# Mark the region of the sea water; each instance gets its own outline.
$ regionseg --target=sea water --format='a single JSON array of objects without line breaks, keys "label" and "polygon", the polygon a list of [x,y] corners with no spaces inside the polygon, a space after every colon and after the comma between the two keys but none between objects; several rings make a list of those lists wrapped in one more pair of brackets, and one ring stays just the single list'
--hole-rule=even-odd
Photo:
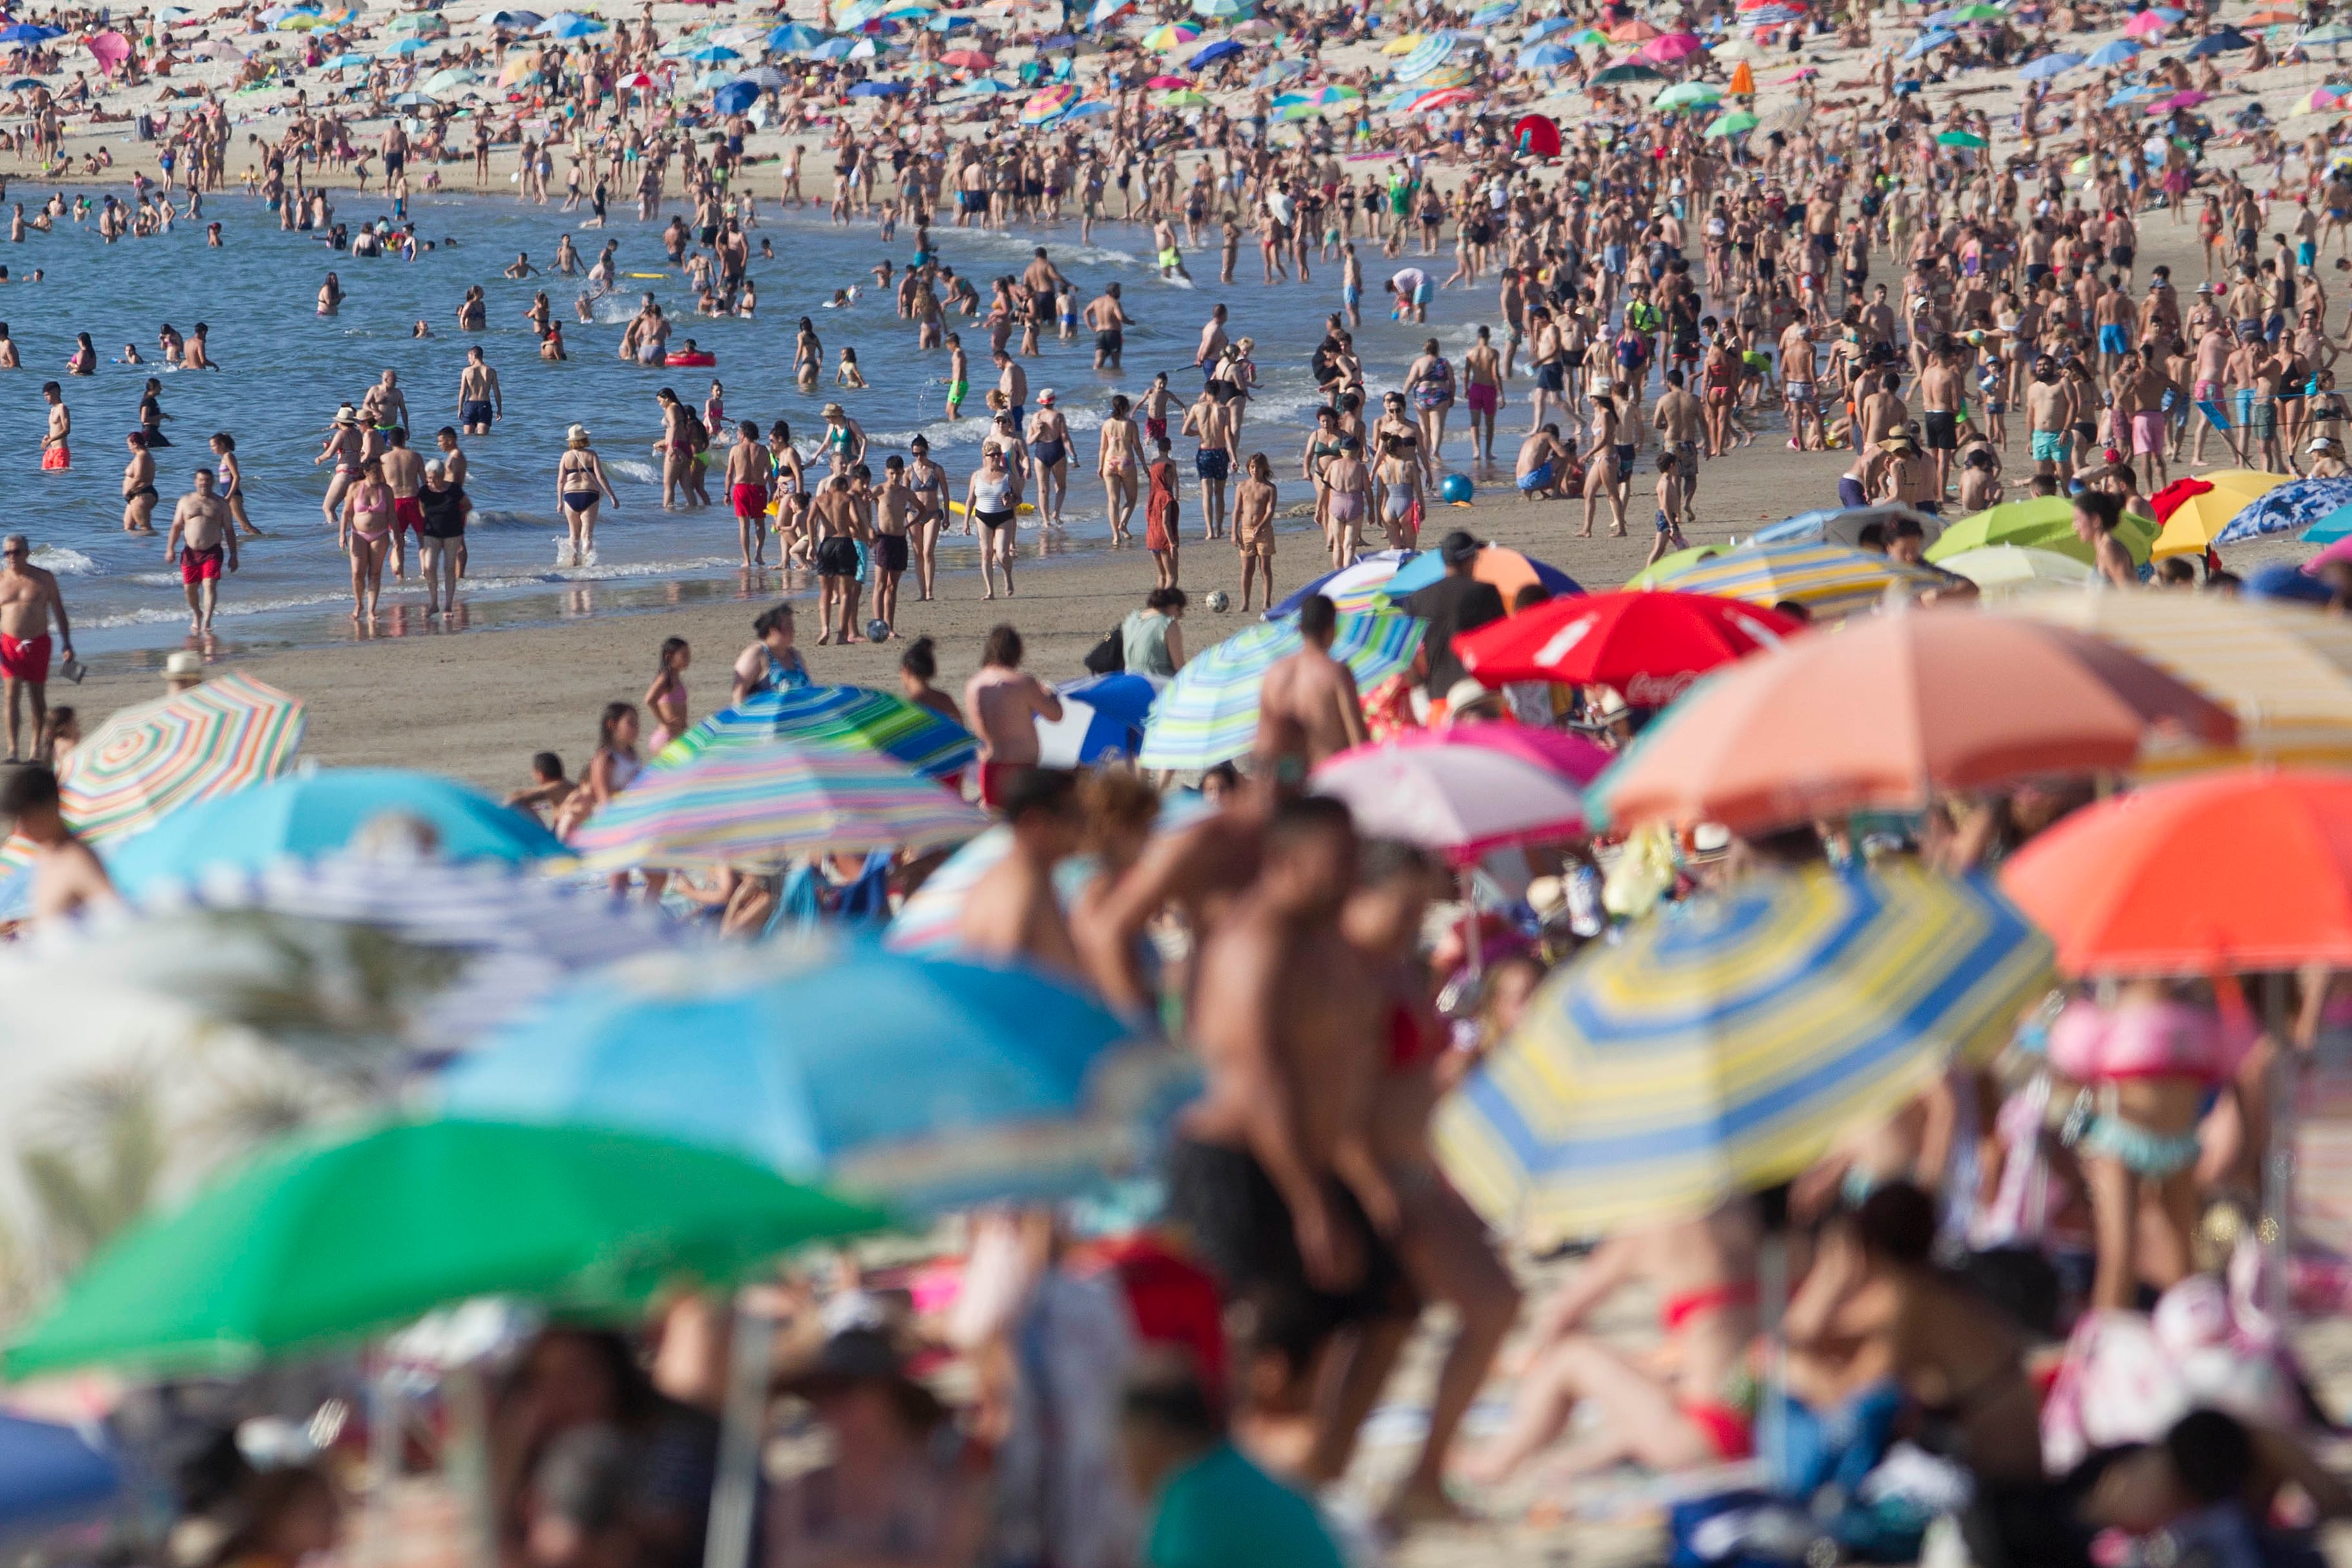
[{"label": "sea water", "polygon": [[[286,232],[257,200],[208,198],[205,216],[224,225],[224,246],[207,247],[203,222],[181,222],[169,236],[105,242],[70,221],[0,251],[15,279],[0,298],[25,368],[0,377],[0,486],[10,530],[32,536],[36,561],[58,574],[81,649],[152,654],[184,643],[188,612],[162,552],[173,499],[189,490],[215,430],[235,434],[249,514],[268,537],[244,541],[239,571],[224,579],[215,632],[220,652],[350,641],[349,566],[320,507],[333,465],[313,463],[335,412],[392,369],[409,402],[415,449],[431,458],[434,431],[457,423],[457,382],[468,345],[480,344],[501,380],[506,414],[490,435],[464,437],[473,503],[465,625],[524,625],[723,599],[769,601],[810,591],[802,574],[742,572],[719,455],[709,476],[711,508],[666,513],[659,507],[656,391],[668,386],[698,413],[718,377],[728,423],[788,421],[804,456],[813,455],[825,402],[840,401],[868,433],[873,470],[922,433],[960,498],[984,430],[982,392],[994,384],[984,329],[950,315],[971,359],[972,391],[960,420],[945,419],[946,352],[924,351],[870,270],[885,258],[902,268],[915,246],[909,226],[885,244],[871,223],[835,226],[816,212],[764,204],[752,238],[756,318],[698,319],[683,271],[667,265],[656,223],[580,228],[580,214],[499,198],[448,196],[411,202],[419,232],[439,247],[413,262],[335,253],[316,235]],[[1031,409],[1050,386],[1075,433],[1066,528],[1048,535],[1023,516],[1024,555],[1106,549],[1108,539],[1093,436],[1114,392],[1139,399],[1161,370],[1181,404],[1198,394],[1192,356],[1211,306],[1227,302],[1233,336],[1253,336],[1261,381],[1244,426],[1242,452],[1266,451],[1286,503],[1306,498],[1297,463],[1318,397],[1307,362],[1340,294],[1337,264],[1314,266],[1311,284],[1264,287],[1251,246],[1232,287],[1216,286],[1214,251],[1189,256],[1197,288],[1162,283],[1140,226],[1106,223],[1083,247],[1074,223],[999,234],[942,225],[931,236],[941,257],[978,286],[1021,269],[1039,244],[1077,285],[1080,307],[1117,280],[1129,316],[1122,373],[1095,371],[1091,332],[1063,344],[1049,327],[1027,369]],[[593,565],[559,565],[555,468],[570,423],[587,425],[622,504],[602,510]],[[1442,294],[1429,327],[1396,324],[1370,308],[1358,340],[1371,386],[1393,385],[1429,335],[1457,356],[1495,301],[1489,286]],[[121,531],[121,474],[145,377],[159,376],[172,447],[158,452],[156,537]],[[717,369],[641,368],[615,357],[622,325],[647,292],[673,319],[672,350],[689,337],[718,357]],[[586,262],[617,239],[618,289],[576,320],[582,277],[502,277],[520,251],[543,269],[568,232]],[[70,473],[41,472],[42,382],[62,380],[74,423]],[[377,636],[430,632],[412,546],[409,581],[386,580]],[[220,371],[176,371],[161,363],[160,325],[188,332],[201,319]],[[824,381],[804,393],[790,379],[795,328],[805,314],[824,343]],[[563,327],[570,361],[543,363],[525,312],[542,287]],[[1394,266],[1447,269],[1443,256],[1385,262],[1371,241],[1358,241],[1372,299]],[[471,284],[486,288],[489,329],[461,333],[455,311]],[[94,378],[63,376],[76,331],[90,333],[101,363]],[[1188,536],[1201,526],[1188,441],[1178,442]],[[856,348],[867,389],[835,388],[833,369],[844,344]],[[337,219],[354,225],[380,214],[375,199],[338,192]],[[316,315],[315,295],[331,270],[346,294],[339,316]],[[977,564],[969,538],[942,539],[943,570]],[[152,363],[116,364],[128,342]],[[833,308],[835,292],[856,287],[861,298]]]}]

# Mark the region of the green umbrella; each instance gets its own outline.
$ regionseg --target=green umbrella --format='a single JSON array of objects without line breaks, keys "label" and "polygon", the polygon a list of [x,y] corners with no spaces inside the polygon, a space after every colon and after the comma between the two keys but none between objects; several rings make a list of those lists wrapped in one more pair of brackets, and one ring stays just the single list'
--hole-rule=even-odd
[{"label": "green umbrella", "polygon": [[1665,80],[1664,73],[1644,65],[1627,63],[1611,66],[1594,74],[1591,79],[1592,84],[1604,86],[1628,82]]},{"label": "green umbrella", "polygon": [[2009,14],[2000,6],[1988,4],[1969,4],[1943,14],[1945,22],[1966,22],[2000,20]]},{"label": "green umbrella", "polygon": [[1663,90],[1653,101],[1653,108],[1661,110],[1672,110],[1692,105],[1711,105],[1718,102],[1722,95],[1719,89],[1709,84],[1687,81],[1675,84]]},{"label": "green umbrella", "polygon": [[1937,144],[1945,146],[1981,149],[1989,145],[1987,139],[1969,131],[1955,130],[1942,132],[1937,138]]},{"label": "green umbrella", "polygon": [[[2004,503],[1955,522],[1924,554],[1933,563],[1965,551],[1998,545],[2011,545],[2054,551],[2087,564],[2095,564],[2091,546],[2075,535],[2073,524],[2073,504],[2067,497],[2051,496]],[[2151,519],[2128,511],[2122,516],[2116,534],[2137,561],[2146,562],[2158,531]]]},{"label": "green umbrella", "polygon": [[1743,134],[1755,129],[1759,123],[1759,118],[1754,114],[1742,110],[1734,110],[1722,115],[1709,125],[1703,135],[1710,140]]},{"label": "green umbrella", "polygon": [[445,1119],[381,1124],[339,1139],[283,1142],[174,1213],[147,1220],[111,1241],[4,1359],[11,1378],[101,1363],[161,1373],[240,1370],[269,1355],[351,1343],[467,1297],[502,1293],[574,1309],[635,1302],[675,1276],[726,1281],[795,1245],[880,1228],[882,1213],[796,1185],[734,1155],[635,1134]]}]

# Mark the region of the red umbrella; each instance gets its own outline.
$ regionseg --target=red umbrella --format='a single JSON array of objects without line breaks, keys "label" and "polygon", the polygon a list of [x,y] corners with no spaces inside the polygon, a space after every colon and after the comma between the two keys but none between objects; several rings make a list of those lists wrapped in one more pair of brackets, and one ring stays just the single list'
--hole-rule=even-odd
[{"label": "red umbrella", "polygon": [[2221,773],[2129,793],[2079,811],[2028,843],[2011,859],[2000,878],[2005,892],[2056,942],[2061,967],[2069,973],[2205,977],[2218,973],[2293,968],[2309,963],[2352,967],[2352,777],[2317,772],[2263,769]]},{"label": "red umbrella", "polygon": [[1457,637],[1454,648],[1467,670],[1490,686],[1525,680],[1612,686],[1634,706],[1664,706],[1704,671],[1775,645],[1804,631],[1802,624],[1775,611],[1729,599],[1694,593],[1659,591],[1604,593],[1551,601]]},{"label": "red umbrella", "polygon": [[1531,113],[1517,122],[1513,131],[1513,141],[1520,152],[1538,157],[1551,158],[1559,156],[1561,150],[1559,132],[1556,122],[1549,117]]},{"label": "red umbrella", "polygon": [[950,50],[940,57],[941,63],[950,68],[981,70],[992,69],[995,62],[993,57],[982,51],[969,49]]}]

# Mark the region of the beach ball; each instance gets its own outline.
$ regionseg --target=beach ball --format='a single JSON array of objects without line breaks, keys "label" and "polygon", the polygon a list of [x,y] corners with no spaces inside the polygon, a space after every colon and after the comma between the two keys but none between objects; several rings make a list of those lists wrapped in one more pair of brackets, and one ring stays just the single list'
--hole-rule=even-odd
[{"label": "beach ball", "polygon": [[870,643],[883,643],[890,638],[890,628],[886,622],[878,618],[869,619],[865,631]]},{"label": "beach ball", "polygon": [[1467,475],[1458,474],[1448,474],[1442,482],[1440,488],[1441,499],[1446,503],[1467,505],[1474,494],[1474,485]]},{"label": "beach ball", "polygon": [[1225,613],[1230,609],[1230,597],[1223,590],[1213,590],[1206,595],[1206,601],[1209,608],[1213,613]]}]

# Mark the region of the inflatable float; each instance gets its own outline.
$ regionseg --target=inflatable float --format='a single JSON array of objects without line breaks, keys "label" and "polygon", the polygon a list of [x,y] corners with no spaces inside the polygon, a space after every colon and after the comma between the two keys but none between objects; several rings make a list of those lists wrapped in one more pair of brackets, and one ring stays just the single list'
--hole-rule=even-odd
[{"label": "inflatable float", "polygon": [[707,351],[674,352],[667,355],[663,363],[668,367],[715,367],[717,362],[715,355]]}]

